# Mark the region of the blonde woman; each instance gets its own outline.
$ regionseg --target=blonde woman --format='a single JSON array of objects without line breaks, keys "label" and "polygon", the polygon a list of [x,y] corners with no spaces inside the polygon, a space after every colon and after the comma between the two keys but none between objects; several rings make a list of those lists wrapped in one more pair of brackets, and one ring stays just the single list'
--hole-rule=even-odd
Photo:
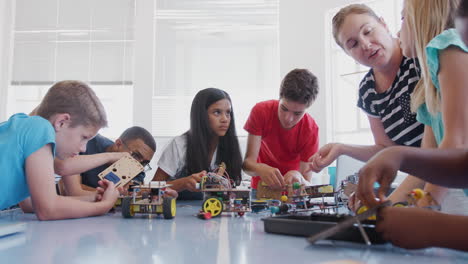
[{"label": "blonde woman", "polygon": [[410,111],[410,96],[419,78],[417,60],[408,58],[403,56],[399,45],[398,39],[393,37],[384,21],[371,9],[367,6],[362,4],[352,4],[341,9],[333,18],[333,33],[336,43],[351,57],[359,63],[371,68],[360,83],[358,105],[367,115],[373,135],[375,144],[368,146],[363,146],[335,143],[331,143],[324,146],[314,155],[310,159],[313,171],[318,172],[330,164],[340,155],[347,155],[365,162],[378,152],[386,147],[395,145],[420,146],[424,127],[416,119],[416,115]]}]

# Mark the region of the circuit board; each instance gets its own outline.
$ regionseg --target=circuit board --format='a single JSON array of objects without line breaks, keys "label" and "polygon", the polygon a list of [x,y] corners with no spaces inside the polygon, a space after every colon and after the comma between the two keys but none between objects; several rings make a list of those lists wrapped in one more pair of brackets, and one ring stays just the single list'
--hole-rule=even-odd
[{"label": "circuit board", "polygon": [[141,172],[144,170],[144,167],[136,160],[130,156],[124,156],[106,169],[97,175],[101,179],[106,179],[113,182],[115,185],[115,187],[123,186],[129,182]]}]

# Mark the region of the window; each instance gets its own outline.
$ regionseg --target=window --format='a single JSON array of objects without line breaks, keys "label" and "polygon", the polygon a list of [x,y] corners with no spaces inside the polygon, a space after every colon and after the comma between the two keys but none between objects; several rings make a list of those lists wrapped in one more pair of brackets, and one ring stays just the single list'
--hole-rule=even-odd
[{"label": "window", "polygon": [[[8,92],[7,116],[20,112],[28,113],[37,106],[51,85],[60,80],[71,79],[85,81],[90,84],[104,104],[108,116],[109,126],[103,133],[108,137],[117,138],[122,131],[133,123],[132,117],[133,101],[133,59],[135,0],[104,0],[96,1],[88,0],[78,1],[46,0],[42,1],[28,0],[17,0],[14,33],[14,45],[13,66],[11,82]],[[111,5],[113,12],[108,12]]]},{"label": "window", "polygon": [[237,131],[239,135],[247,135],[242,128],[254,104],[262,100],[278,98],[280,79],[279,72],[278,27],[278,0],[247,1],[239,0],[198,1],[182,0],[157,0],[154,17],[156,46],[154,60],[155,70],[154,74],[153,107],[152,113],[153,134],[160,137],[180,135],[189,128],[190,108],[193,97],[199,90],[210,87],[220,88],[228,92],[233,102]]},{"label": "window", "polygon": [[[329,48],[330,52],[328,60],[330,61],[329,78],[328,82],[331,89],[331,102],[332,116],[331,120],[332,134],[332,142],[337,142],[359,144],[373,144],[374,142],[367,116],[357,105],[359,85],[364,75],[368,72],[369,68],[361,65],[356,62],[343,51],[335,42],[333,38],[331,23],[328,23],[329,29],[327,29],[330,46]],[[403,4],[402,0],[397,1],[391,0],[376,0],[364,2],[369,6],[379,15],[383,17],[389,28],[392,33],[396,34],[400,28],[401,20],[401,12]],[[340,8],[329,11],[327,21],[332,21],[333,16],[338,12]]]},{"label": "window", "polygon": [[[50,86],[57,81],[68,79],[82,80],[90,83],[104,104],[108,115],[109,127],[100,132],[111,138],[117,138],[123,130],[135,123],[151,128],[154,135],[160,137],[171,137],[182,133],[188,129],[190,108],[194,95],[203,88],[214,87],[227,91],[232,97],[238,131],[241,136],[246,134],[242,128],[254,104],[259,101],[278,98],[279,82],[278,12],[279,0],[256,0],[252,1],[236,0],[202,1],[180,0],[153,0],[143,1],[129,0],[71,1],[45,0],[40,2],[32,0],[17,0],[16,7],[11,82],[8,92],[7,116],[19,112],[28,113],[37,106]],[[137,10],[147,10],[154,7],[151,21],[153,25],[148,27],[147,20],[135,16]],[[145,71],[152,65],[140,60],[151,55],[154,70]],[[146,36],[154,37],[151,45],[141,45],[148,40]],[[150,78],[153,82],[136,82],[135,73],[139,80]],[[136,120],[140,115],[147,119]]]}]

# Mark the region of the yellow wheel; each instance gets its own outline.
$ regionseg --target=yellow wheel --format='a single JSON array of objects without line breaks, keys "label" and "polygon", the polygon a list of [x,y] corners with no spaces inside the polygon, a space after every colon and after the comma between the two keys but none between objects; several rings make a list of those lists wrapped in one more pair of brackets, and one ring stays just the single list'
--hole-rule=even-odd
[{"label": "yellow wheel", "polygon": [[[366,206],[362,206],[357,210],[357,214],[361,214],[367,211],[368,209],[368,207]],[[367,219],[370,220],[376,220],[376,216],[374,215],[372,216],[371,216]]]},{"label": "yellow wheel", "polygon": [[202,208],[205,213],[211,213],[211,216],[214,217],[220,215],[223,210],[223,205],[221,201],[219,199],[215,198],[208,198],[208,199],[204,201]]}]

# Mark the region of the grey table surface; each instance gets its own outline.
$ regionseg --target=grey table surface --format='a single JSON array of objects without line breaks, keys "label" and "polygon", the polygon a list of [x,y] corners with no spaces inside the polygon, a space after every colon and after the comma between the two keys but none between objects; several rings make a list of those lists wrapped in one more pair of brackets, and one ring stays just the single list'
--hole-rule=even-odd
[{"label": "grey table surface", "polygon": [[27,224],[25,232],[0,238],[0,263],[137,263],[293,263],[319,263],[333,261],[356,261],[368,263],[468,263],[468,253],[458,251],[436,248],[410,251],[394,247],[389,244],[369,247],[353,243],[326,241],[317,245],[309,245],[305,238],[265,233],[261,218],[268,216],[267,213],[250,214],[240,217],[228,214],[209,220],[198,219],[195,215],[201,206],[201,201],[178,202],[176,218],[167,221],[156,217],[138,216],[132,219],[124,219],[119,212],[108,214],[104,216],[71,220],[49,221],[38,221],[34,214],[21,214],[18,210],[0,213],[2,221],[21,221]]}]

